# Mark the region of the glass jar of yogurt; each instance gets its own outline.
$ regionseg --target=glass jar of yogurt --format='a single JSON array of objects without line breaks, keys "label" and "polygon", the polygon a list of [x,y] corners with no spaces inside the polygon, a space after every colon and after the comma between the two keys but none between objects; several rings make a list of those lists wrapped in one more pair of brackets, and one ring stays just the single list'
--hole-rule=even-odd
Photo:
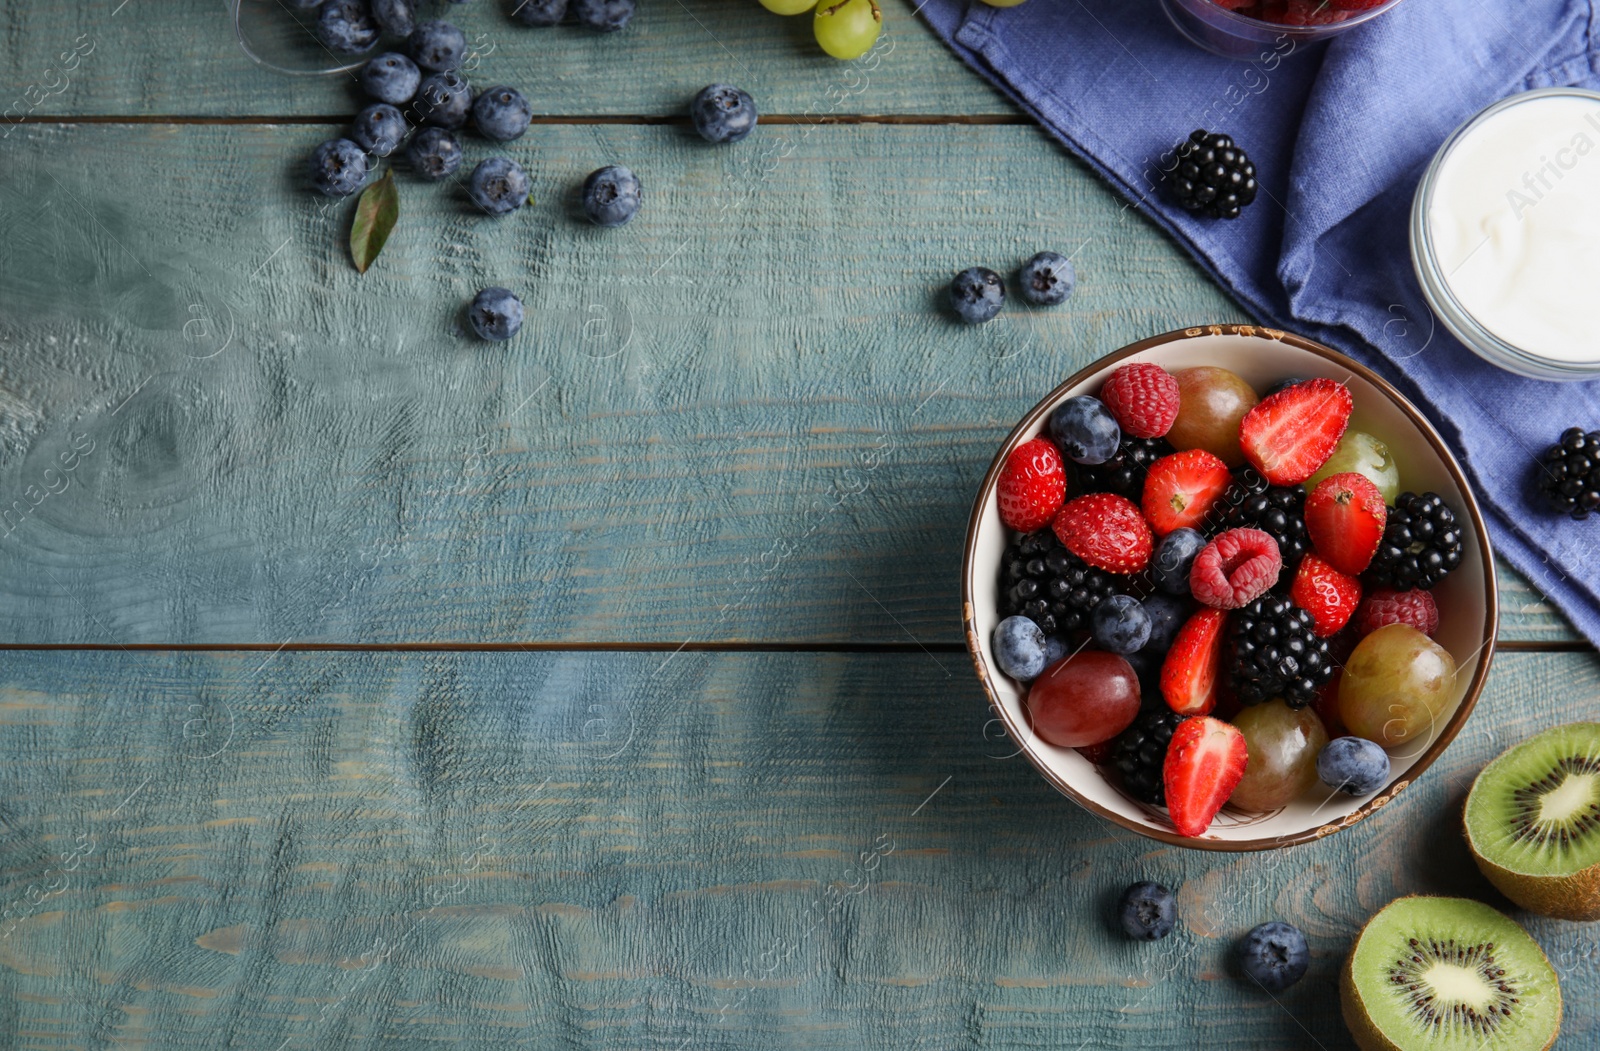
[{"label": "glass jar of yogurt", "polygon": [[1437,152],[1418,187],[1411,214],[1410,241],[1415,271],[1433,311],[1452,333],[1480,356],[1510,371],[1537,378],[1561,380],[1600,378],[1600,93],[1574,88],[1548,88],[1516,95],[1489,106],[1456,131]]}]

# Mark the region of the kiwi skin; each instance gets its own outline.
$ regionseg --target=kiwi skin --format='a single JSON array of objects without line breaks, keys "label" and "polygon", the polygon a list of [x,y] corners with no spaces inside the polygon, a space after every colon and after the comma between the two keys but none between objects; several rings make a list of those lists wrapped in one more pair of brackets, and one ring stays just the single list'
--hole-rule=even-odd
[{"label": "kiwi skin", "polygon": [[[1342,1016],[1357,1046],[1363,1051],[1405,1051],[1391,1041],[1370,1022],[1353,975],[1353,966],[1355,947],[1366,927],[1365,923],[1353,940],[1340,975],[1340,996]],[[1549,1051],[1559,1037],[1563,1006],[1559,1001],[1557,1005],[1558,1013],[1550,1041],[1537,1051]]]},{"label": "kiwi skin", "polygon": [[1600,921],[1600,864],[1563,876],[1548,876],[1514,872],[1488,860],[1480,854],[1463,819],[1463,831],[1470,851],[1480,871],[1497,889],[1515,904],[1539,915],[1573,921]]}]

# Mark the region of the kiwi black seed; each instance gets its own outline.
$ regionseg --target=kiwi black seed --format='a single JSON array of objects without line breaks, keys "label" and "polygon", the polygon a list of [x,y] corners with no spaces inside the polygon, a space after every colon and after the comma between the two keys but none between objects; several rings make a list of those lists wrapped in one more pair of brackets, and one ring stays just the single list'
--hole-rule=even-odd
[{"label": "kiwi black seed", "polygon": [[1539,914],[1574,920],[1600,920],[1600,723],[1575,723],[1553,728],[1507,750],[1485,767],[1475,780],[1465,805],[1464,826],[1469,848],[1485,876],[1512,901]]}]

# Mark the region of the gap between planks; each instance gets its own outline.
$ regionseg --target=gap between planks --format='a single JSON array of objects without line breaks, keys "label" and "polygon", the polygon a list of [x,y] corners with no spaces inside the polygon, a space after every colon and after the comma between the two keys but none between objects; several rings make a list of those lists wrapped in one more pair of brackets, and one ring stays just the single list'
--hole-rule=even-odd
[{"label": "gap between planks", "polygon": [[[301,642],[273,643],[136,643],[50,644],[0,643],[0,652],[47,652],[70,651],[95,652],[291,652],[374,653],[397,652],[449,653],[582,652],[611,653],[716,653],[965,654],[964,644],[947,642],[865,643],[702,642],[581,642],[515,641],[479,643],[461,642],[341,643]],[[1496,643],[1497,653],[1596,653],[1595,647],[1582,640],[1557,641],[1507,640]]]}]

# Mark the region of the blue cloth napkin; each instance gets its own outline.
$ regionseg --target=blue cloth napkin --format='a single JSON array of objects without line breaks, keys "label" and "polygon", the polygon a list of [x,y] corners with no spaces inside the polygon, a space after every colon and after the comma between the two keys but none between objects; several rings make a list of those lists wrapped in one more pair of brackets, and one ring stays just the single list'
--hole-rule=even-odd
[{"label": "blue cloth napkin", "polygon": [[[973,0],[924,0],[921,15],[950,46],[1179,242],[1260,322],[1302,333],[1344,351],[1385,374],[1430,414],[1473,478],[1499,552],[1534,583],[1593,642],[1600,645],[1600,521],[1575,522],[1543,510],[1534,487],[1537,459],[1567,426],[1600,429],[1600,382],[1557,383],[1523,379],[1481,361],[1434,321],[1413,275],[1408,246],[1408,216],[1417,181],[1443,139],[1484,105],[1517,92],[1552,85],[1600,86],[1600,10],[1589,0],[1411,0],[1323,45],[1266,47],[1255,62],[1212,56],[1179,37],[1155,0],[1036,0],[1001,10]],[[1153,183],[1161,156],[1197,126],[1231,134],[1256,162],[1262,193],[1240,219],[1229,222],[1194,219],[1165,199]]]}]

